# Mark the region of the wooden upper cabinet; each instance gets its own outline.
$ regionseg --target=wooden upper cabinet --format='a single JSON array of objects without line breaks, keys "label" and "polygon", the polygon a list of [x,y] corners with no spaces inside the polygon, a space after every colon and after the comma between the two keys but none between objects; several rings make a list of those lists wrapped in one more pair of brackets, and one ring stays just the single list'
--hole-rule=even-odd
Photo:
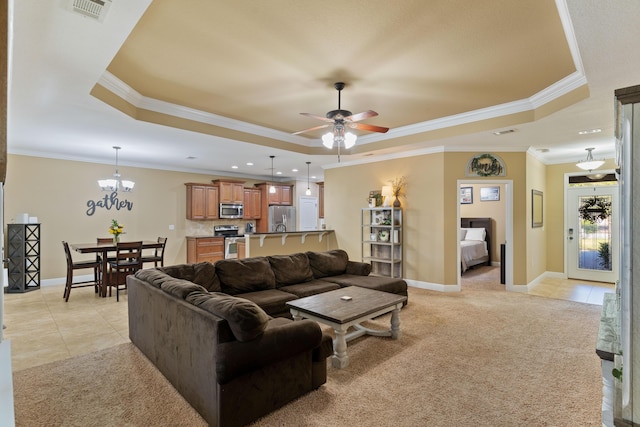
[{"label": "wooden upper cabinet", "polygon": [[244,188],[244,219],[261,219],[261,205],[262,197],[260,189]]},{"label": "wooden upper cabinet", "polygon": [[317,183],[318,187],[318,214],[319,218],[324,218],[324,182],[319,182]]},{"label": "wooden upper cabinet", "polygon": [[218,219],[218,210],[219,206],[218,193],[218,187],[212,185],[202,184],[186,183],[187,192],[186,203],[186,218],[192,220],[207,220]]},{"label": "wooden upper cabinet", "polygon": [[212,180],[213,184],[218,186],[219,190],[219,203],[238,203],[240,204],[244,202],[244,181],[224,180]]},{"label": "wooden upper cabinet", "polygon": [[270,205],[293,205],[293,186],[289,185],[274,185],[276,192],[272,193],[268,191],[269,186],[267,186],[268,203]]}]

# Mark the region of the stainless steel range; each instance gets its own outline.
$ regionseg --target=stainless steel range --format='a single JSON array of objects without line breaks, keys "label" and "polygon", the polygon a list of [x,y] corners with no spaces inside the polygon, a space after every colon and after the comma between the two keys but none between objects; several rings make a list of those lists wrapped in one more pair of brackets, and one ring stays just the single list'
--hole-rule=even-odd
[{"label": "stainless steel range", "polygon": [[239,227],[236,225],[219,225],[214,227],[214,236],[220,237],[224,237],[225,259],[229,259],[238,258],[237,245],[237,240],[244,236],[238,233]]}]

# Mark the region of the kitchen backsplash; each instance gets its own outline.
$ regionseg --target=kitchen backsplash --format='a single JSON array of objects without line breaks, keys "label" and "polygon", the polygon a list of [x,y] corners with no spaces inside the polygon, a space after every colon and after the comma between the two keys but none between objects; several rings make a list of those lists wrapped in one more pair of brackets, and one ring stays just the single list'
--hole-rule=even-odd
[{"label": "kitchen backsplash", "polygon": [[214,226],[221,225],[237,225],[239,234],[244,234],[246,225],[247,223],[251,223],[255,225],[255,220],[238,220],[230,219],[228,220],[219,220],[207,221],[197,220],[199,221],[191,220],[186,220],[186,226],[185,235],[190,236],[208,236],[214,234]]}]

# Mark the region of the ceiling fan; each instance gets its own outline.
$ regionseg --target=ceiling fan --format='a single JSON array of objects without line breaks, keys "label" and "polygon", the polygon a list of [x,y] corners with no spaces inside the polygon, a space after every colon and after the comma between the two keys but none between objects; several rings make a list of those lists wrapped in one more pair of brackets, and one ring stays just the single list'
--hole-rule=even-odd
[{"label": "ceiling fan", "polygon": [[328,123],[294,133],[294,135],[310,132],[315,130],[329,127],[333,127],[333,131],[322,136],[323,144],[328,148],[332,148],[334,143],[338,144],[338,148],[342,142],[345,148],[351,148],[355,143],[357,136],[350,132],[345,132],[345,128],[384,133],[388,132],[389,128],[373,125],[361,123],[355,123],[368,118],[378,116],[377,112],[370,110],[355,114],[352,114],[350,111],[341,109],[341,92],[345,86],[345,82],[337,82],[333,84],[338,93],[338,109],[327,112],[325,117],[320,116],[308,113],[299,113],[305,116],[318,119]]}]

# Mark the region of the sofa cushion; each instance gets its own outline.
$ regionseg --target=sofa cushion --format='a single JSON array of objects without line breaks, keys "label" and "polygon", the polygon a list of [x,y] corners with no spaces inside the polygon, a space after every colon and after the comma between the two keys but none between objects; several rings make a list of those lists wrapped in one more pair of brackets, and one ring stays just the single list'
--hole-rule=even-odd
[{"label": "sofa cushion", "polygon": [[401,279],[378,276],[367,276],[365,277],[357,275],[343,274],[324,278],[324,280],[339,284],[341,287],[354,286],[365,287],[365,288],[407,296],[407,285],[405,281]]},{"label": "sofa cushion", "polygon": [[[216,375],[219,383],[224,384],[241,375],[251,372],[280,361],[286,360],[301,353],[309,352],[311,358],[312,351],[318,351],[320,356],[326,353],[327,343],[322,341],[323,335],[320,327],[316,322],[308,320],[292,321],[288,319],[279,318],[270,320],[265,331],[256,339],[250,342],[236,343],[226,343],[218,345],[218,356],[216,360]],[[285,386],[289,383],[288,378],[277,378]],[[321,344],[325,344],[322,349],[316,350]]]},{"label": "sofa cushion", "polygon": [[192,292],[187,296],[186,301],[226,320],[230,328],[237,340],[243,342],[252,340],[261,335],[267,326],[270,317],[259,307],[254,303],[246,299],[235,297],[223,293],[211,292],[204,292]]},{"label": "sofa cushion", "polygon": [[160,287],[164,291],[181,299],[185,299],[190,293],[197,292],[207,292],[205,288],[192,282],[185,280],[181,279],[171,278],[171,279],[164,281]]},{"label": "sofa cushion", "polygon": [[341,288],[339,284],[326,281],[322,280],[311,280],[313,281],[286,286],[280,287],[279,290],[289,293],[293,294],[299,298],[301,298]]},{"label": "sofa cushion", "polygon": [[270,264],[274,274],[277,287],[302,283],[307,282],[313,279],[313,274],[310,267],[307,255],[303,253],[295,253],[297,254],[268,256],[267,258]]},{"label": "sofa cushion", "polygon": [[167,274],[175,278],[177,278],[191,281],[206,288],[208,291],[217,292],[221,291],[220,282],[215,272],[215,268],[213,264],[209,262],[200,262],[202,263],[190,264],[182,264],[158,268],[156,269]]},{"label": "sofa cushion", "polygon": [[289,313],[289,309],[285,305],[287,301],[298,299],[295,295],[275,289],[245,293],[240,296],[249,300],[255,303],[265,311],[269,315],[274,317],[287,315]]},{"label": "sofa cushion", "polygon": [[339,275],[345,273],[348,261],[348,254],[343,250],[338,249],[325,252],[306,252],[313,275],[317,279],[329,276]]},{"label": "sofa cushion", "polygon": [[275,277],[268,260],[264,257],[253,257],[255,258],[237,259],[228,259],[217,261],[215,265],[216,272],[220,280],[222,291],[228,294],[233,295],[248,292],[271,289],[275,289]]}]

